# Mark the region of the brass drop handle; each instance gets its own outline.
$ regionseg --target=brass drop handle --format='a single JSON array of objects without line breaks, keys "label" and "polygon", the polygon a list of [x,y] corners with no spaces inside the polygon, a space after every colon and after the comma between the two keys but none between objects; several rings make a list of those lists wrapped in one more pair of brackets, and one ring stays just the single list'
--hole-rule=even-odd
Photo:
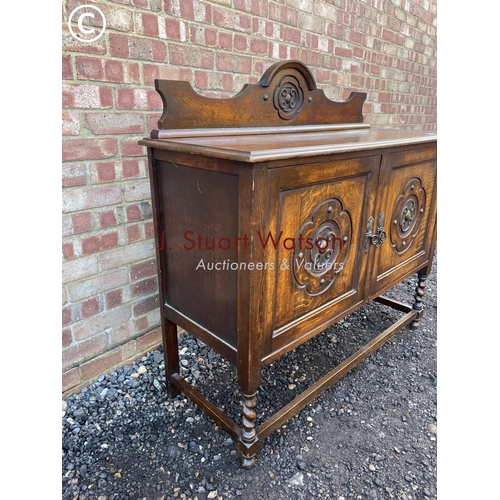
[{"label": "brass drop handle", "polygon": [[378,248],[382,244],[387,240],[387,234],[383,226],[384,226],[385,215],[383,212],[379,214],[377,232],[373,234],[373,224],[374,220],[371,215],[368,220],[366,237],[365,246],[365,253],[369,252],[370,244],[371,244]]},{"label": "brass drop handle", "polygon": [[383,244],[386,241],[387,237],[386,230],[385,232],[384,225],[385,215],[382,211],[379,216],[377,235],[379,243],[379,245]]}]

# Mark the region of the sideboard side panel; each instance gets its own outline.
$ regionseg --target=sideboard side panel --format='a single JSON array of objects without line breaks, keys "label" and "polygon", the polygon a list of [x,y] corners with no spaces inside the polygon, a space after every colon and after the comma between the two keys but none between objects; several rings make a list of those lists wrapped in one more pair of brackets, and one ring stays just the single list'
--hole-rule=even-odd
[{"label": "sideboard side panel", "polygon": [[238,262],[238,175],[194,168],[171,162],[156,160],[161,208],[164,215],[164,249],[168,279],[165,294],[166,305],[200,326],[211,335],[236,349],[237,345],[237,292],[238,272],[229,268],[231,263]]}]

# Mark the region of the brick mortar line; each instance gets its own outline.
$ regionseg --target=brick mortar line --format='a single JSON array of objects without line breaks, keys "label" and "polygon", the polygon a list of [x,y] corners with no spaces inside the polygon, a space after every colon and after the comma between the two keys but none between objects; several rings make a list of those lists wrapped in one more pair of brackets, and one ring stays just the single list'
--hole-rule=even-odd
[{"label": "brick mortar line", "polygon": [[[90,114],[104,113],[123,114],[128,113],[153,115],[156,114],[161,114],[162,110],[146,110],[133,108],[116,110],[112,108],[63,108],[63,112],[68,112]],[[393,80],[368,73],[361,72],[354,73],[346,72],[350,75],[357,75],[374,80],[379,81],[404,83],[426,89],[435,90],[435,86],[404,80]],[[140,135],[142,132],[133,132],[131,133],[121,133],[99,134],[91,135],[91,138],[104,138],[108,137],[121,138],[121,136],[129,137],[131,135]],[[235,95],[241,91],[241,89],[232,91],[231,92],[218,89],[202,89],[192,88],[202,95],[199,91],[200,89],[205,93],[235,94]],[[65,164],[78,163],[85,161],[105,161],[107,158],[99,158],[94,160],[90,159],[83,160],[70,160],[64,161]],[[396,94],[404,96],[415,96],[428,97],[422,94],[411,92],[398,92]],[[379,92],[396,93],[395,91],[384,89],[370,88],[366,91]],[[318,88],[326,89],[334,85],[330,83],[317,83]],[[63,135],[62,139],[81,138],[87,138],[80,135]],[[339,74],[347,74],[340,70],[330,70],[334,73]],[[128,155],[124,158],[142,158],[142,156],[132,156]],[[425,77],[437,82],[437,78],[426,76]],[[413,74],[413,72],[402,70],[406,73]],[[146,129],[143,133],[147,134]],[[367,100],[368,104],[371,101]]]},{"label": "brick mortar line", "polygon": [[[66,236],[62,236],[63,239],[66,239],[65,243],[69,243],[73,240],[80,240],[82,239],[81,235],[98,233],[110,230],[110,232],[117,230],[112,228],[121,228],[126,229],[125,226],[128,225],[151,222],[151,219],[144,220],[134,221],[103,228],[99,228],[84,232]],[[75,256],[75,257],[67,259],[62,262],[70,262],[76,259],[81,258],[87,257],[91,255],[96,254],[102,255],[104,253],[129,245],[143,242],[147,242],[151,241],[154,245],[154,237],[149,237],[122,245],[118,245],[114,247],[97,252],[91,253],[91,254]],[[92,214],[93,216],[92,209],[86,209]],[[70,214],[77,213],[81,213],[82,211],[77,212],[73,212]],[[103,208],[111,206],[109,205]]]},{"label": "brick mortar line", "polygon": [[[74,336],[74,326],[81,321],[78,322],[64,326],[62,329],[69,329],[71,332],[71,343],[67,346],[61,349],[64,356],[65,351],[67,351],[96,337],[94,336],[80,340],[76,340]],[[151,327],[147,327],[150,329],[137,333],[134,337],[130,337],[130,340],[133,340],[138,337],[145,335],[156,328],[160,327],[161,323],[159,322]],[[129,342],[126,340],[119,343],[121,344],[113,344],[110,335],[108,331],[107,336],[107,340],[108,346],[105,351],[118,347],[124,343]],[[64,369],[67,370],[86,362],[90,359],[101,354],[96,354],[90,358],[86,358],[75,363]],[[146,313],[138,318],[135,317],[131,318],[131,321],[144,317],[158,309],[159,309],[159,306]],[[98,315],[94,315],[89,317],[85,319],[90,319]],[[107,332],[103,331],[101,334]]]},{"label": "brick mortar line", "polygon": [[[64,287],[65,286],[76,283],[85,281],[93,277],[101,275],[103,273],[121,269],[127,269],[133,263],[128,263],[109,268],[104,270],[100,269],[95,273],[87,276],[83,278],[79,278],[74,280],[63,283]],[[95,252],[91,254],[84,255],[75,257],[71,259],[66,260],[66,262],[71,262],[76,260],[80,258],[84,258],[92,255],[101,256],[101,255],[116,249],[126,247],[135,243],[144,242],[149,240],[153,238],[149,238],[144,240],[138,240],[137,242],[127,243],[123,245],[116,246],[110,249],[105,250],[100,252]],[[137,261],[134,261],[133,265],[144,262],[154,257],[155,256],[151,256]],[[99,268],[102,263],[98,257],[98,262]],[[139,280],[130,280],[130,284],[134,283]],[[118,287],[123,289],[123,286]]]},{"label": "brick mortar line", "polygon": [[[157,343],[155,343],[145,349],[145,350],[137,352],[132,356],[121,361],[119,363],[111,365],[107,368],[101,373],[111,373],[121,367],[129,364],[133,364],[136,360],[142,357],[149,352],[159,347],[163,343],[160,341]],[[78,383],[68,388],[66,391],[62,392],[62,398],[63,400],[75,393],[81,391],[85,387],[93,383],[98,379],[98,374],[83,380],[81,378],[81,371],[79,370],[78,372],[80,380]]]},{"label": "brick mortar line", "polygon": [[[190,33],[186,34],[187,40],[179,40],[139,33],[134,28],[134,31],[121,31],[114,29],[108,28],[104,39],[106,52],[103,54],[97,54],[68,49],[63,48],[63,53],[72,54],[84,54],[98,56],[96,55],[115,57],[107,53],[110,49],[110,35],[116,35],[126,37],[131,37],[153,41],[177,43],[205,47],[209,50],[216,50],[218,47],[208,47],[206,45],[197,43],[192,40]],[[234,29],[222,27],[211,23],[170,16],[169,18],[181,21],[187,24],[187,30],[189,33],[191,27],[207,28],[212,29],[218,33],[233,35],[248,36],[272,42],[285,42],[280,38],[276,38],[267,34],[262,35],[253,31],[238,31]],[[249,19],[258,19],[270,22],[279,27],[294,29],[303,33],[318,37],[322,37],[350,45],[361,47],[366,47],[350,40],[333,38],[327,33],[314,31],[308,28],[291,25],[281,22],[258,16],[254,16]],[[374,23],[363,17],[358,17],[358,19],[367,21],[371,25],[379,26],[383,31],[389,32],[428,46],[429,45],[416,38],[411,35],[407,35],[401,31],[380,24]],[[341,25],[346,32],[345,34],[356,33],[366,37],[370,37],[384,44],[388,44],[390,42],[381,36],[376,36],[369,31],[365,31],[351,27],[350,25]],[[437,33],[433,35],[409,24],[401,21],[402,24],[428,37],[432,40],[437,40]],[[286,42],[291,45],[307,48],[313,48],[306,45],[298,44],[291,42]],[[433,25],[424,21],[428,27]],[[321,16],[316,16],[317,19],[322,20]],[[331,20],[332,24],[339,25]],[[437,47],[430,47],[435,50]]]},{"label": "brick mortar line", "polygon": [[[94,183],[91,182],[91,174],[87,171],[93,164],[101,162],[118,161],[133,161],[135,158],[138,161],[146,161],[147,165],[147,155],[142,155],[140,156],[125,156],[122,158],[117,160],[113,160],[113,157],[97,159],[67,160],[63,162],[63,166],[67,166],[70,167],[84,164],[86,169],[85,176],[91,186],[109,185],[123,182],[143,180],[149,179],[148,175],[123,179],[104,182]],[[123,134],[103,134],[91,136],[93,138],[112,138],[119,135],[125,135]],[[63,139],[76,139],[83,138],[78,135],[74,135],[70,136],[62,136]],[[77,186],[64,186],[63,189],[69,189],[85,187],[85,185],[81,185]],[[133,134],[126,134],[128,138],[131,135],[138,136],[138,132]],[[144,131],[143,133],[147,134],[148,132]]]},{"label": "brick mortar line", "polygon": [[[101,113],[110,112],[123,114],[133,112],[136,114],[140,113],[150,115],[157,113],[161,113],[162,109],[114,108],[92,108],[70,107],[64,107],[62,112],[69,111],[80,113]],[[318,69],[331,72],[335,74],[361,75],[375,80],[394,81],[416,85],[420,87],[435,89],[433,85],[426,85],[405,80],[393,80],[382,77],[361,71],[357,72],[349,72],[328,68],[318,68]],[[437,78],[425,75],[408,70],[395,68],[391,65],[382,65],[367,61],[365,62],[361,61],[362,64],[372,65],[381,68],[386,68],[404,72],[404,73],[430,79],[437,83]],[[193,85],[193,89],[200,93],[200,91],[207,93],[210,92],[218,92],[228,94],[237,94],[241,89],[231,91],[227,91],[219,89],[202,89]],[[208,70],[201,68],[193,68],[194,71],[200,71],[204,73],[211,72],[215,74],[226,74],[233,75],[236,73],[226,73],[214,70]],[[143,90],[154,90],[154,86],[144,87],[135,86],[134,89]],[[99,134],[94,137],[110,135],[129,135],[122,133],[115,134]],[[331,83],[316,83],[320,87],[331,86]],[[74,80],[77,82],[100,82],[96,80]],[[185,66],[171,65],[175,67],[186,68]],[[62,138],[78,137],[66,135]],[[130,88],[131,83],[123,84],[129,86],[125,88]],[[418,94],[407,93],[410,95],[420,95]],[[81,85],[81,83],[75,83],[75,85]],[[367,89],[370,90],[378,90],[376,89]],[[423,65],[421,67],[428,67]]]},{"label": "brick mortar line", "polygon": [[[157,285],[157,290],[146,295],[135,298],[111,308],[106,308],[99,312],[85,318],[81,318],[66,325],[62,328],[72,327],[80,323],[87,321],[91,318],[96,317],[105,312],[111,311],[119,308],[123,305],[137,305],[141,302],[152,298],[159,293],[159,285]],[[110,290],[103,291],[91,296],[78,301],[72,302],[68,299],[68,302],[62,307],[76,305],[96,297],[104,295],[109,292],[119,290],[123,290],[124,286],[119,286]],[[141,315],[137,316],[132,312],[131,320],[138,319],[155,310],[156,308]],[[88,340],[93,337],[74,341],[73,345],[79,344]],[[143,279],[153,279],[157,276],[151,276]],[[127,286],[132,286],[136,281],[132,281]],[[70,283],[77,283],[74,281]]]},{"label": "brick mortar line", "polygon": [[[116,228],[122,228],[126,229],[128,226],[140,224],[144,224],[148,222],[152,222],[152,219],[142,219],[135,221],[129,221],[122,223],[117,224],[113,226],[103,227],[99,227],[92,229],[73,234],[69,234],[61,237],[64,239],[80,238],[84,235],[88,235],[97,233],[108,234],[105,232],[111,232],[116,231]],[[93,216],[97,216],[97,214],[93,213],[90,209],[83,211],[73,212],[70,214],[90,213],[95,223],[96,220]],[[146,239],[136,241],[146,241],[152,238],[144,238]],[[94,253],[82,256],[84,255],[78,257],[84,257],[95,254]],[[94,252],[99,253],[101,252]]]},{"label": "brick mortar line", "polygon": [[[152,217],[146,219],[140,219],[133,221],[129,221],[117,224],[113,226],[102,227],[96,229],[100,230],[112,230],[113,228],[120,227],[124,226],[128,224],[136,224],[138,223],[152,221]],[[97,216],[97,214],[91,211],[95,209],[99,209],[102,207],[94,207],[70,212],[64,212],[62,217],[69,217],[72,215],[84,213],[89,213],[93,216]],[[72,237],[87,233],[93,231],[91,230],[87,231],[83,231],[79,233],[63,236],[64,237]],[[142,202],[126,202],[131,205],[138,204]],[[83,186],[75,186],[78,187],[83,188],[86,186],[82,185]],[[149,197],[148,199],[142,201],[149,201]]]},{"label": "brick mortar line", "polygon": [[[64,192],[71,191],[75,191],[79,189],[88,188],[97,188],[101,186],[105,187],[113,185],[114,186],[120,185],[123,182],[129,182],[127,181],[123,181],[114,181],[106,182],[95,184],[92,183],[83,185],[63,187]],[[121,201],[108,205],[101,206],[91,207],[73,212],[73,211],[68,212],[62,211],[62,216],[66,215],[92,210],[108,207],[113,207],[121,204],[128,203],[135,203],[133,202],[125,202],[122,197]],[[95,161],[115,161],[112,156],[111,158],[105,158]],[[76,136],[71,137],[77,140],[80,139],[86,139],[86,137]],[[67,165],[70,163],[63,162],[63,165]],[[142,179],[148,179],[146,178],[139,178]],[[95,139],[95,136],[91,137]],[[132,181],[135,179],[131,179]]]},{"label": "brick mortar line", "polygon": [[[116,228],[124,228],[142,223],[145,221],[137,221],[135,222],[128,222],[124,224],[118,224],[115,226],[109,226],[111,227],[93,229],[72,235],[62,236],[63,243],[69,243],[71,239],[82,239],[81,236],[86,237],[85,235],[95,235],[97,232],[103,235],[113,233],[111,232],[116,232]],[[144,238],[146,239],[137,240],[132,242],[128,242],[122,245],[118,245],[114,247],[100,251],[74,257],[62,262],[70,262],[76,260],[74,259],[82,258],[103,253],[118,248],[143,241],[147,241],[154,238]]]},{"label": "brick mortar line", "polygon": [[[145,63],[158,66],[169,64],[174,67],[179,67],[194,70],[201,70],[210,71],[209,68],[194,67],[187,65],[174,64],[168,61],[158,61],[115,56],[114,55],[64,51],[62,55],[76,56],[83,56],[90,59],[97,59],[107,61],[130,62],[139,64],[142,68]],[[348,49],[355,48],[361,48],[365,53],[380,55],[395,60],[399,60],[408,62],[424,68],[428,67],[429,65],[410,60],[412,55],[424,55],[429,61],[437,62],[437,56],[428,56],[424,53],[408,48],[403,45],[390,44],[395,47],[406,49],[409,53],[407,58],[385,53],[383,50],[379,50],[362,45],[341,41],[343,42],[337,43],[337,47]],[[349,57],[335,54],[329,51],[324,51],[317,48],[300,45],[295,45],[281,40],[277,41],[281,43],[294,48],[300,48],[317,53],[326,57],[336,57],[342,59],[353,60],[375,64],[382,67],[392,67],[379,63],[375,63],[371,62],[366,59],[355,56]],[[275,60],[268,55],[251,53],[223,48],[209,47],[204,50],[215,54],[236,55],[246,55],[247,57],[273,61]],[[106,80],[91,80],[74,78],[72,79],[62,79],[63,84],[71,84],[71,82],[99,82],[111,85],[131,85],[131,83],[119,82],[113,82]],[[171,44],[182,45],[188,47],[204,47],[202,45],[185,41],[171,40],[166,40],[164,44]],[[326,70],[331,69],[320,66],[310,65],[310,68],[314,68]],[[220,73],[229,74],[240,74],[235,72],[225,71],[220,71]],[[143,82],[135,85],[147,86]],[[154,39],[152,40],[165,41],[162,39]],[[375,40],[382,40],[375,38]],[[332,40],[339,42],[335,39]]]},{"label": "brick mortar line", "polygon": [[[86,339],[78,340],[74,339],[73,334],[73,327],[92,318],[94,318],[106,312],[112,311],[119,308],[120,306],[129,305],[133,307],[144,301],[152,298],[158,294],[159,287],[157,290],[151,293],[120,304],[117,306],[110,308],[104,307],[102,311],[87,317],[76,320],[61,327],[64,329],[72,329],[72,343],[69,345],[63,348],[63,351],[73,346],[84,342],[94,337],[92,336]],[[123,290],[124,286],[119,286],[110,290],[103,291],[91,296],[78,301],[72,302],[68,297],[68,301],[62,306],[63,309],[67,307],[75,306],[91,299],[101,297],[103,298],[103,304],[105,304],[104,297],[107,293],[119,290]],[[138,316],[137,316],[132,312],[131,320],[139,319],[143,317],[156,309],[156,308]],[[68,283],[64,286],[77,282],[79,280]],[[156,276],[152,276],[144,279],[152,279]],[[129,286],[136,282],[130,282]],[[88,277],[93,277],[94,275]]]},{"label": "brick mortar line", "polygon": [[[84,359],[67,367],[62,370],[62,374],[64,374],[72,369],[77,368],[84,364],[108,353],[115,349],[123,346],[131,342],[136,340],[141,337],[146,335],[159,328],[160,324],[156,326],[152,327],[149,329],[125,340],[113,345],[98,353],[90,357]],[[79,341],[71,345],[74,345],[85,341]]]},{"label": "brick mortar line", "polygon": [[[75,190],[79,188],[104,186],[119,185],[124,182],[145,181],[149,180],[149,176],[142,177],[138,177],[127,179],[116,180],[107,182],[94,183],[90,182],[89,184],[63,187],[64,190]],[[147,159],[145,155],[143,156],[136,156],[132,157],[126,156],[118,160],[113,160],[113,157],[91,160],[81,160],[84,161],[88,161],[96,163],[101,162],[105,163],[111,161],[127,161],[128,158]],[[76,166],[82,163],[80,161],[76,160],[72,160],[67,162],[63,162],[63,165],[68,166]],[[89,137],[92,138],[115,138],[111,135],[101,135]],[[88,137],[74,136],[64,136],[66,138],[81,139],[85,139]],[[142,200],[126,202],[124,203],[138,203]],[[63,214],[76,213],[76,212],[63,212]],[[87,210],[90,210],[90,208],[86,209],[80,210],[78,212]],[[99,207],[91,207],[94,208],[101,208]]]},{"label": "brick mortar line", "polygon": [[[61,306],[65,307],[69,305],[74,305],[90,299],[96,296],[120,289],[122,290],[127,286],[132,286],[140,281],[157,278],[156,271],[154,275],[148,276],[141,279],[131,280],[125,285],[120,285],[114,288],[97,292],[97,294],[86,297],[80,300],[73,301],[68,294],[66,294],[67,302]],[[102,275],[103,271],[97,271],[96,273],[64,283],[61,285],[66,288],[70,285],[85,281],[94,277]],[[132,266],[147,262],[155,257],[153,256],[114,268],[105,271],[110,271],[130,268]],[[108,311],[116,308],[123,304],[127,304],[136,301],[138,302],[154,296],[159,291],[157,290],[146,295],[143,295],[123,303],[110,309],[106,308],[105,310]],[[72,325],[81,320],[78,320],[67,325],[67,326]],[[133,315],[134,319],[140,316]],[[97,316],[99,313],[92,316]]]},{"label": "brick mortar line", "polygon": [[[192,26],[209,27],[216,31],[234,35],[238,34],[257,37],[268,40],[283,41],[266,35],[257,35],[251,27],[249,31],[228,28],[211,23],[169,14],[162,16],[156,15],[156,12],[146,11],[144,13],[155,15],[157,19],[171,19],[186,23],[188,28]],[[282,21],[260,16],[256,14],[251,14],[235,9],[226,9],[229,11],[233,10],[237,12],[245,13],[250,20],[257,19],[270,22],[280,27],[290,28],[295,29],[304,33],[331,38],[326,32],[319,33],[310,29],[297,25],[287,24]],[[135,16],[134,19],[134,31],[122,31],[111,28],[106,28],[106,46],[109,46],[109,35],[113,34],[125,36],[132,36],[144,39],[160,41],[167,41],[172,39],[145,34],[137,32],[138,26],[135,26]],[[355,28],[348,24],[339,24],[337,21],[326,19],[320,16],[313,14],[314,20],[318,20],[333,24],[346,30],[348,33],[353,32],[372,37],[385,43],[389,42],[368,32]],[[373,22],[369,18],[351,14],[355,17],[354,23],[359,20],[368,22],[370,26],[376,26],[382,29],[422,43],[421,41],[400,31],[378,22]],[[422,30],[417,26],[413,26],[406,21],[397,20],[403,25],[408,26],[411,30],[415,30],[434,39],[436,36]],[[437,30],[437,27],[417,16],[414,16],[429,26]],[[350,13],[346,10],[336,8],[338,12]],[[388,19],[398,19],[394,17],[386,14]],[[63,22],[62,25],[67,28],[67,22]],[[190,41],[174,40],[181,43]],[[289,9],[298,12],[305,12],[295,9]]]},{"label": "brick mortar line", "polygon": [[[102,265],[101,258],[104,255],[120,248],[124,248],[137,243],[146,242],[150,240],[155,247],[154,238],[148,238],[146,239],[136,241],[138,242],[127,243],[123,245],[119,245],[112,248],[86,255],[77,256],[71,259],[67,259],[66,262],[70,262],[80,258],[84,258],[94,254],[98,259],[98,267],[99,271],[95,274],[97,275],[108,272],[112,272],[114,270],[125,269],[132,265],[143,262],[155,257],[155,255],[137,261],[126,263],[102,270],[101,265]],[[87,280],[90,276],[70,281],[63,284],[67,285],[81,281]],[[75,235],[75,239],[82,239],[77,237],[77,235]],[[133,280],[129,282],[132,283],[137,280]]]},{"label": "brick mortar line", "polygon": [[[398,80],[390,79],[368,73],[364,70],[357,72],[349,72],[335,69],[316,67],[320,70],[330,71],[333,74],[339,74],[358,75],[378,81],[405,83],[427,89],[435,90],[435,86],[438,78],[413,71],[393,67],[392,65],[383,65],[366,61],[361,61],[362,64],[372,65],[381,68],[391,69],[395,71],[400,71],[406,74],[430,79],[432,81],[427,84],[418,83],[410,80]],[[89,114],[105,113],[124,114],[128,113],[141,114],[145,115],[144,119],[147,120],[148,116],[161,113],[162,109],[157,109],[117,108],[114,106],[110,108],[92,108],[68,107],[62,108],[64,112],[69,112]],[[236,95],[241,89],[230,91],[218,89],[202,89],[193,84],[193,89],[201,95],[208,93]],[[93,138],[106,137],[129,137],[131,133],[115,133],[113,134],[94,134],[89,137]],[[222,74],[223,72],[201,68],[192,68],[193,71],[200,71],[203,73],[212,72],[215,74]],[[82,82],[92,82],[101,83],[101,81],[93,80],[74,80],[74,85],[82,85]],[[426,96],[420,93],[408,92],[398,92],[399,95]],[[367,91],[396,93],[394,91],[383,89],[371,88]],[[81,138],[86,138],[81,135],[64,135],[62,139]],[[326,83],[317,83],[318,87],[324,89],[332,86],[333,84],[325,82]],[[154,86],[144,87],[135,86],[134,89],[149,90],[154,90]],[[191,69],[185,66],[171,65],[175,67]],[[79,162],[77,160],[69,160],[63,163]],[[139,135],[141,132],[133,132],[132,135]],[[129,85],[125,88],[130,88],[130,83],[122,85]],[[134,156],[130,158],[141,158],[143,157]],[[94,161],[92,160],[80,160],[80,162],[85,161]],[[238,73],[223,73],[233,75]],[[408,60],[402,59],[402,61],[413,62]],[[105,160],[105,158],[96,160],[96,161]],[[419,65],[424,68],[429,66]],[[106,85],[95,85],[104,87]],[[147,133],[146,129],[143,133]]]},{"label": "brick mortar line", "polygon": [[[127,134],[123,133],[115,134],[111,133],[101,134],[94,134],[87,128],[83,126],[84,131],[83,135],[81,132],[77,135],[62,135],[63,140],[80,139],[107,139],[112,138],[117,139],[130,138],[131,135],[145,134],[141,137],[148,137],[149,133],[146,126],[144,132],[135,132]],[[84,162],[90,162],[94,163],[110,161],[126,161],[132,159],[143,159],[148,157],[144,156],[133,156],[125,155],[118,160],[114,159],[116,155],[102,158],[91,159],[73,160],[62,161],[63,165],[72,166],[72,165],[76,166]],[[88,184],[94,186],[103,185],[109,185],[115,182],[125,182],[132,180],[148,179],[148,176],[139,176],[141,177],[136,177],[124,179],[117,181],[100,182],[96,183],[91,182]],[[63,186],[63,189],[70,189],[78,187],[83,187],[84,185],[78,186]],[[81,114],[77,111],[72,108],[71,112]],[[107,110],[100,110],[101,114]],[[161,111],[157,111],[156,113],[161,113]],[[155,113],[149,113],[153,115]],[[130,112],[134,110],[129,110]]]},{"label": "brick mortar line", "polygon": [[[117,10],[124,10],[132,13],[132,21],[135,29],[136,25],[135,14],[150,14],[160,18],[160,14],[173,19],[186,20],[182,16],[169,13],[164,9],[163,1],[159,10],[148,10],[139,6],[119,4],[105,0],[101,0],[97,3],[113,7]],[[384,6],[388,4],[393,6],[395,10],[401,11],[404,13],[424,22],[429,25],[435,27],[432,23],[427,22],[416,14],[398,6],[388,0],[384,0],[382,8],[380,9],[373,5],[368,5],[358,2],[358,4],[370,13],[381,14],[387,18],[393,18],[402,23],[410,24],[401,20],[394,15],[392,16],[384,10]],[[236,7],[233,0],[229,6],[215,2],[205,1],[200,5],[208,5],[222,10],[245,14],[250,17],[273,21],[282,23],[281,21],[270,19],[257,14],[251,13]],[[270,6],[275,5],[279,7],[283,7],[293,12],[309,14],[317,19],[325,19],[311,11],[298,8],[293,6],[283,5],[282,3],[269,1],[267,12],[269,17]],[[362,17],[358,14],[352,14],[348,9],[348,5],[344,8],[330,4],[335,13],[339,12],[344,12],[358,19],[365,19],[370,20],[366,16]],[[430,7],[437,3],[429,3],[429,8],[427,9],[419,3],[416,7],[436,18],[436,13],[431,12]],[[66,3],[64,6],[64,24],[68,26],[68,11]],[[369,21],[373,24],[384,26],[379,23]],[[201,22],[195,20],[187,19],[187,21]],[[334,22],[332,19],[327,21]],[[290,27],[295,25],[286,25]]]},{"label": "brick mortar line", "polygon": [[[145,64],[149,64],[159,66],[163,64],[170,64],[171,66],[195,70],[202,70],[209,71],[209,68],[201,68],[170,63],[167,61],[157,61],[114,56],[105,54],[93,54],[85,52],[65,52],[65,55],[75,56],[75,59],[79,55],[88,59],[97,59],[102,61],[131,62],[137,63],[143,68]],[[425,56],[428,60],[437,62],[437,56],[428,56],[424,53],[408,48],[403,45],[397,45],[398,48],[402,48],[409,51],[408,57],[402,57],[395,55],[388,54],[382,50],[378,50],[367,46],[348,43],[337,43],[337,47],[344,48],[349,50],[353,47],[363,49],[365,56],[369,54],[375,54],[390,58],[397,61],[406,61],[425,68],[429,65],[410,60],[411,56],[416,54]],[[354,55],[350,57],[338,55],[333,52],[321,50],[313,47],[309,47],[302,45],[294,46],[329,57],[337,57],[341,59],[353,60],[375,64],[382,67],[391,67],[384,64],[370,62],[364,57],[362,58]],[[217,54],[235,55],[246,55],[253,58],[275,60],[268,55],[251,53],[242,51],[225,49],[225,48],[210,47],[204,50]],[[62,82],[71,84],[71,82],[100,82],[112,85],[131,85],[131,83],[119,82],[114,82],[107,80],[82,80],[77,78],[69,79],[64,78]],[[166,44],[171,44],[182,45],[187,47],[191,46],[194,48],[204,46],[199,44],[185,42],[181,42],[177,40],[166,41]],[[310,65],[309,68],[328,69],[321,66]],[[236,73],[229,71],[220,71],[220,73],[232,75]],[[134,85],[140,85],[144,86],[148,85],[143,81]],[[289,45],[289,44],[280,39],[279,42]]]}]

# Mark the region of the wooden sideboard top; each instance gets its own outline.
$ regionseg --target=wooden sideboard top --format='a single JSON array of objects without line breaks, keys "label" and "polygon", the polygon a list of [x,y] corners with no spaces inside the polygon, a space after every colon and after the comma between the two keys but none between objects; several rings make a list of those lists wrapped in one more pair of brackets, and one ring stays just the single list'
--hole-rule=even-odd
[{"label": "wooden sideboard top", "polygon": [[[249,130],[245,135],[245,128],[238,131],[221,129],[199,130],[202,135],[195,135],[188,137],[151,138],[142,140],[139,144],[158,149],[191,153],[252,163],[272,160],[366,150],[404,145],[434,142],[438,139],[435,132],[410,131],[406,130],[372,128],[362,124],[352,127],[340,125],[329,130],[322,130],[314,127],[308,131],[306,127],[281,127],[278,132],[274,129],[264,130],[260,134],[255,130]],[[203,135],[203,131],[210,133],[212,135]],[[177,131],[181,136],[183,131]]]},{"label": "wooden sideboard top", "polygon": [[317,85],[310,70],[301,61],[292,60],[275,63],[268,68],[258,83],[245,85],[239,93],[229,98],[212,98],[200,95],[185,81],[155,80],[155,87],[163,102],[163,112],[158,122],[158,129],[151,132],[151,138],[140,141],[141,146],[253,163],[262,161],[321,155],[431,142],[437,140],[434,133],[372,128],[363,122],[362,108],[367,95],[363,92],[351,92],[347,100],[339,102],[330,100]]}]

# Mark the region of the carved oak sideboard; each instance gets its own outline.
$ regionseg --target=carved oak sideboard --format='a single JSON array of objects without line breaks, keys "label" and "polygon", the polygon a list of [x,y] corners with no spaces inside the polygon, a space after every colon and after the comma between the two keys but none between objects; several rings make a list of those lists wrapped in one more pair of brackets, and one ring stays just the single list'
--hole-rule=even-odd
[{"label": "carved oak sideboard", "polygon": [[[242,455],[242,466],[252,468],[261,441],[405,326],[417,327],[422,316],[425,281],[430,269],[436,240],[436,135],[432,133],[372,128],[363,122],[362,107],[367,94],[353,92],[345,102],[333,102],[317,87],[311,71],[298,60],[273,64],[256,84],[248,84],[233,98],[217,99],[204,97],[196,93],[187,82],[156,80],[155,85],[165,105],[157,129],[139,143],[147,146],[153,202],[167,386],[171,397],[183,392],[234,438]],[[262,368],[370,301],[380,302],[405,313],[401,318],[264,422],[255,422]],[[180,375],[177,332],[177,324],[236,366],[243,404],[240,424],[235,422]],[[418,273],[414,304],[408,305],[382,296],[384,292],[413,274]]]}]

